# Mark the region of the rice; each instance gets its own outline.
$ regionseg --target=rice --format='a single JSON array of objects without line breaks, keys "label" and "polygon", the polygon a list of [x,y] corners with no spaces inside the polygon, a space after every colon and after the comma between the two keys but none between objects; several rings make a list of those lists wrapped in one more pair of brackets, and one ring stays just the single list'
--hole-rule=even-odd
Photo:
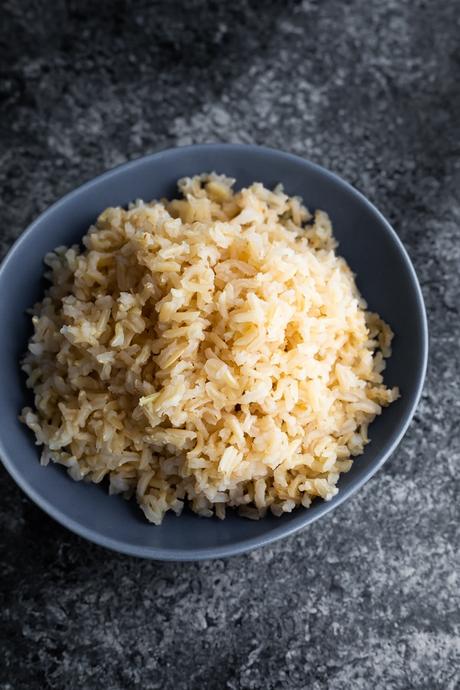
[{"label": "rice", "polygon": [[108,477],[109,493],[135,497],[148,520],[159,525],[169,509],[180,515],[185,502],[199,515],[225,517],[227,507],[238,507],[244,517],[259,518],[269,509],[276,515],[309,505],[316,496],[329,501],[337,492],[337,481],[368,442],[368,425],[399,393],[387,388],[383,381],[384,359],[391,354],[392,331],[377,315],[368,312],[345,260],[336,255],[330,220],[322,210],[311,215],[299,199],[287,196],[280,185],[272,191],[258,183],[234,193],[232,179],[212,173],[179,180],[180,199],[133,203],[128,209],[107,208],[83,237],[83,247],[59,247],[45,257],[50,285],[42,302],[33,307],[34,330],[23,365],[36,407],[23,409],[21,418],[32,430],[42,448],[41,462],[64,464],[73,479],[99,482]]}]

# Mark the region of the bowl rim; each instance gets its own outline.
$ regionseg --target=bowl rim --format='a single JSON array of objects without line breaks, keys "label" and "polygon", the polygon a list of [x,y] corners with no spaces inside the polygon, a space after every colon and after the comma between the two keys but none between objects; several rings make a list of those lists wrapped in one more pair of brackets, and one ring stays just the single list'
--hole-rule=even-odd
[{"label": "bowl rim", "polygon": [[401,420],[391,442],[361,477],[350,486],[340,491],[333,503],[323,502],[314,514],[307,510],[299,512],[298,518],[286,523],[281,522],[264,535],[241,540],[224,546],[198,548],[189,552],[182,549],[170,549],[152,546],[139,546],[100,534],[96,528],[88,528],[68,516],[39,494],[17,468],[13,459],[7,452],[0,435],[0,458],[7,471],[16,483],[33,502],[64,527],[95,544],[126,555],[161,561],[199,561],[238,555],[295,534],[324,515],[337,508],[363,486],[382,466],[396,449],[406,432],[419,402],[426,377],[429,343],[427,315],[422,292],[416,273],[407,251],[396,232],[380,211],[358,190],[335,173],[301,156],[269,147],[252,144],[207,143],[163,148],[120,164],[88,180],[64,195],[48,207],[33,220],[15,241],[0,264],[0,283],[7,264],[14,260],[15,254],[47,217],[63,206],[71,199],[102,180],[107,180],[121,172],[126,172],[153,159],[177,155],[185,151],[205,149],[218,151],[222,149],[245,152],[255,151],[295,162],[330,180],[358,199],[379,222],[390,236],[403,260],[415,294],[418,313],[422,329],[422,365],[416,373],[417,384],[412,403]]}]

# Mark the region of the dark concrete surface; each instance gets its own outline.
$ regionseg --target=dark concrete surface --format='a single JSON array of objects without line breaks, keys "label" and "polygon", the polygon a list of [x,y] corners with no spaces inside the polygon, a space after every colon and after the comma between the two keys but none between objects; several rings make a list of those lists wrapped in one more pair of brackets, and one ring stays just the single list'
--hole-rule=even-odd
[{"label": "dark concrete surface", "polygon": [[269,690],[455,689],[460,687],[459,549],[460,293],[460,15],[458,1],[410,0],[167,2],[5,0],[1,4],[0,41],[0,234],[4,251],[42,209],[81,182],[118,163],[165,146],[206,141],[252,142],[295,152],[338,172],[365,193],[389,217],[411,254],[422,285],[431,324],[431,354],[427,384],[416,416],[402,445],[380,473],[342,507],[293,538],[245,556],[199,564],[166,564],[146,562],[111,553],[80,539],[53,522],[21,493],[4,470],[0,469],[0,690],[186,689]]}]

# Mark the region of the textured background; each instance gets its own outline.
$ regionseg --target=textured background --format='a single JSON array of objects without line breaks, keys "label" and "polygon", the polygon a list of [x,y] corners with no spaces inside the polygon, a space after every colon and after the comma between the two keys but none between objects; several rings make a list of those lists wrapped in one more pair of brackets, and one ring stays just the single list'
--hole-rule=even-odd
[{"label": "textured background", "polygon": [[113,165],[162,147],[193,142],[224,141],[266,144],[300,154],[338,172],[365,193],[394,224],[412,257],[422,284],[430,319],[431,357],[427,384],[416,417],[401,447],[384,469],[344,506],[293,538],[242,557],[200,564],[159,564],[113,554],[71,535],[34,506],[0,469],[0,690],[57,689],[291,690],[452,689],[460,687],[459,555],[459,464],[460,140],[460,24],[457,0],[354,0],[243,2],[117,2],[8,0],[1,3],[0,46],[0,236],[4,251],[40,211],[71,188]]}]

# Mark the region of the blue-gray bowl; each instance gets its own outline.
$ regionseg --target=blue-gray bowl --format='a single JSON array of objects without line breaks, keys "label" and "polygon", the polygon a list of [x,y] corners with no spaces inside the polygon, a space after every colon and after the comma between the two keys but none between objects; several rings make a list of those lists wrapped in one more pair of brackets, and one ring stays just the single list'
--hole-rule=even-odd
[{"label": "blue-gray bowl", "polygon": [[[391,455],[405,433],[417,405],[425,375],[428,345],[426,316],[421,291],[410,259],[393,229],[375,207],[350,185],[326,170],[294,155],[256,146],[213,144],[171,149],[129,162],[102,175],[71,192],[44,212],[19,238],[4,261],[0,271],[0,454],[7,470],[28,496],[57,521],[78,534],[106,547],[128,554],[162,560],[195,560],[237,554],[294,533],[338,506],[369,479]],[[26,310],[41,297],[43,290],[43,256],[58,245],[77,243],[101,210],[111,205],[124,205],[137,198],[149,199],[175,195],[177,178],[213,170],[236,178],[238,187],[259,180],[270,188],[282,181],[288,194],[301,196],[310,209],[325,209],[331,217],[340,252],[356,274],[358,285],[370,308],[379,313],[395,332],[393,352],[385,373],[386,385],[399,385],[402,397],[383,412],[370,427],[371,442],[353,464],[351,471],[340,478],[338,494],[329,503],[317,499],[309,510],[300,509],[279,518],[270,515],[259,521],[251,521],[232,514],[223,521],[201,518],[187,511],[180,517],[168,514],[159,528],[147,523],[138,507],[120,497],[107,495],[105,488],[71,480],[61,466],[40,467],[39,451],[29,430],[17,419],[27,397],[19,361],[25,350],[31,330]]]}]

